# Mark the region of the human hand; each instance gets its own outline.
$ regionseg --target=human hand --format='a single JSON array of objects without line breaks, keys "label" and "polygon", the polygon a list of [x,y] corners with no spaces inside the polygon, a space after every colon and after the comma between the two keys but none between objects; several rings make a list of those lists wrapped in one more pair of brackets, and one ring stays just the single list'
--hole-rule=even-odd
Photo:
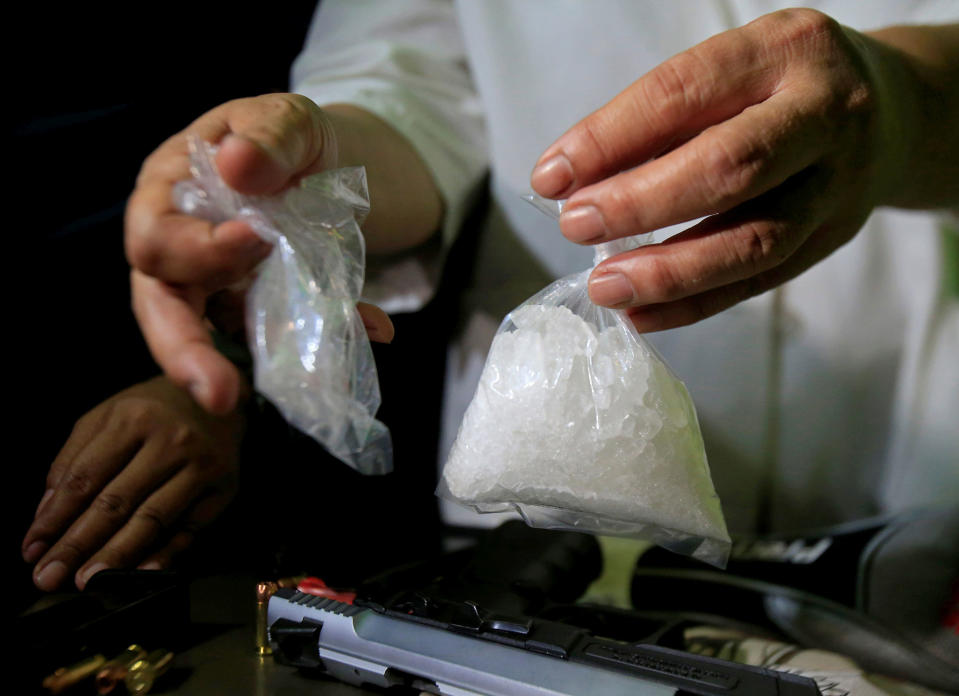
[{"label": "human hand", "polygon": [[[240,193],[264,195],[277,193],[300,179],[336,163],[336,145],[330,120],[307,98],[287,93],[232,101],[215,108],[160,146],[144,163],[127,207],[125,241],[128,258],[132,266],[131,285],[134,312],[154,358],[172,381],[190,392],[199,404],[212,413],[228,413],[236,404],[242,379],[234,366],[214,348],[205,319],[218,323],[213,307],[236,306],[256,266],[272,249],[246,223],[231,220],[217,225],[180,213],[173,205],[172,189],[176,182],[190,178],[186,135],[191,134],[221,146],[215,161],[225,182]],[[361,302],[357,307],[371,340],[389,342],[393,333],[392,323],[382,310]]]},{"label": "human hand", "polygon": [[568,131],[544,152],[532,174],[532,187],[543,196],[569,199],[559,222],[564,235],[573,242],[593,244],[710,216],[667,241],[612,257],[597,266],[590,278],[589,293],[596,304],[626,309],[639,331],[654,331],[693,323],[795,277],[852,238],[875,206],[887,199],[905,154],[904,135],[910,132],[905,109],[883,74],[888,57],[877,43],[812,10],[788,10],[767,15],[742,28],[722,33],[666,61]]},{"label": "human hand", "polygon": [[82,590],[90,576],[105,568],[168,568],[175,555],[188,547],[198,529],[215,519],[233,497],[236,487],[238,450],[242,418],[236,413],[221,417],[208,414],[188,394],[162,376],[124,389],[80,418],[48,473],[45,493],[22,545],[24,560],[35,565],[33,580],[41,590],[53,591],[75,574],[76,586]]}]

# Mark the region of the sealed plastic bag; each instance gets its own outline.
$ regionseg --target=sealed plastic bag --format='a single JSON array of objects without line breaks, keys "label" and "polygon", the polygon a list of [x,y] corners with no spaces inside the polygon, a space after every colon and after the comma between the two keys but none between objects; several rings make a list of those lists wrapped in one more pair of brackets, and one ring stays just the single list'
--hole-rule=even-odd
[{"label": "sealed plastic bag", "polygon": [[[445,467],[437,494],[482,512],[518,511],[530,526],[644,538],[676,551],[723,567],[730,544],[718,498],[712,484],[696,414],[687,390],[621,311],[595,306],[587,296],[589,270],[558,280],[509,313],[496,333],[476,392],[464,418]],[[649,241],[649,234],[596,246],[595,263]],[[560,210],[555,202],[528,197],[539,208],[557,218]]]},{"label": "sealed plastic bag", "polygon": [[274,404],[286,420],[324,445],[330,453],[364,474],[384,474],[392,469],[392,448],[389,430],[373,416],[380,404],[378,378],[367,334],[356,307],[362,288],[365,263],[365,245],[359,226],[369,210],[365,170],[361,167],[341,168],[310,176],[281,195],[269,197],[246,196],[233,191],[221,179],[213,161],[217,148],[196,138],[190,138],[191,181],[180,182],[174,189],[174,201],[180,211],[215,222],[241,219],[275,248],[259,267],[246,301],[247,340],[254,360],[254,387]]}]

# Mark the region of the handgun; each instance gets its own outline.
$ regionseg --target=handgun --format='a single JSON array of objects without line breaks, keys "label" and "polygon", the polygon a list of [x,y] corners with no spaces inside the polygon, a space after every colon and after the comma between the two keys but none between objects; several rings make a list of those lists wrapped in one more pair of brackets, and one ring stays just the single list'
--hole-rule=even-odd
[{"label": "handgun", "polygon": [[813,679],[681,651],[683,622],[591,605],[571,604],[599,572],[602,563],[595,539],[579,533],[533,530],[520,523],[508,523],[486,536],[475,551],[450,557],[440,566],[400,569],[362,587],[352,605],[292,588],[279,589],[269,600],[267,619],[270,646],[277,661],[359,686],[367,684],[383,688],[404,687],[446,696],[509,695],[720,695],[818,696],[820,692]]},{"label": "handgun", "polygon": [[652,644],[631,644],[595,636],[585,629],[543,619],[504,616],[488,612],[475,603],[446,601],[414,593],[389,608],[360,600],[351,605],[284,587],[270,598],[268,616],[270,641],[276,659],[282,663],[323,673],[346,683],[387,688],[402,686],[444,696],[529,696],[602,694],[612,696],[673,696],[683,694],[710,696],[741,694],[779,696],[818,696],[820,692],[813,679],[692,654]]}]

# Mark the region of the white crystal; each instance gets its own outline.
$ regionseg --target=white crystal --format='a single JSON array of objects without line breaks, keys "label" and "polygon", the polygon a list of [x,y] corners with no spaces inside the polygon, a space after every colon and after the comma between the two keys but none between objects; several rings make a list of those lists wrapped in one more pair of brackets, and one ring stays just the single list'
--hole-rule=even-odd
[{"label": "white crystal", "polygon": [[496,334],[477,391],[466,413],[443,474],[447,490],[456,500],[486,511],[526,506],[559,509],[562,519],[568,512],[601,522],[584,524],[589,530],[649,535],[650,529],[729,542],[721,510],[713,488],[693,407],[685,387],[624,321],[614,321],[601,330],[563,306],[523,305],[510,315],[514,329]]}]

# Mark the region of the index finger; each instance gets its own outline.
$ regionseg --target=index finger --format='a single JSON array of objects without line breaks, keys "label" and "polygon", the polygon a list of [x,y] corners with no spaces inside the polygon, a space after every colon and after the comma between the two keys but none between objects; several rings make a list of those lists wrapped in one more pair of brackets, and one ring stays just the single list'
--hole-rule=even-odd
[{"label": "index finger", "polygon": [[172,381],[189,392],[198,403],[209,412],[220,414],[228,412],[236,405],[240,388],[240,376],[234,365],[214,348],[212,338],[201,317],[205,296],[199,288],[176,288],[135,270],[131,274],[131,287],[134,313],[153,357]]},{"label": "index finger", "polygon": [[56,458],[47,480],[47,491],[31,525],[24,537],[21,549],[26,562],[36,562],[47,550],[50,544],[78,517],[85,506],[113,477],[133,455],[143,442],[138,433],[126,438],[117,433],[110,422],[103,423],[102,417],[93,429],[82,419]]}]

